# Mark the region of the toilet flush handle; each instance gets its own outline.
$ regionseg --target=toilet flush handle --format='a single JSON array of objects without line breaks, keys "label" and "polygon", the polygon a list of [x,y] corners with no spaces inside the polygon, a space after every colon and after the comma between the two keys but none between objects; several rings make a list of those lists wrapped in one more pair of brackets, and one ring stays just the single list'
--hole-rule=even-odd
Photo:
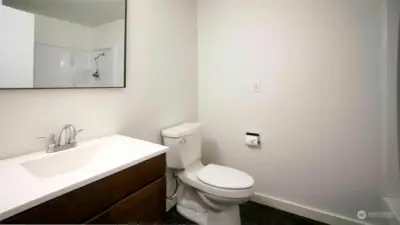
[{"label": "toilet flush handle", "polygon": [[181,144],[183,144],[187,142],[186,138],[184,136],[180,141]]}]

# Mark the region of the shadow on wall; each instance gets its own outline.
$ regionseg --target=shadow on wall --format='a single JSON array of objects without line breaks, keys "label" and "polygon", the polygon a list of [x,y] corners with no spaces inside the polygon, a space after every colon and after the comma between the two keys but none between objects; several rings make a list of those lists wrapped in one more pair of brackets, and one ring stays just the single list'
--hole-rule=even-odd
[{"label": "shadow on wall", "polygon": [[202,142],[202,163],[205,165],[212,163],[221,163],[222,158],[220,154],[220,148],[215,139],[203,139]]}]

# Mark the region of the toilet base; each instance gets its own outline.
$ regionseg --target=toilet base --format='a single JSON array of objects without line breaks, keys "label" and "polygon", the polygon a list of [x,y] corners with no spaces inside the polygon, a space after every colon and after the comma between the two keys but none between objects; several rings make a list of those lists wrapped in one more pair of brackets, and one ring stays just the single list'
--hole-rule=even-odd
[{"label": "toilet base", "polygon": [[181,215],[190,220],[200,225],[214,225],[218,224],[225,225],[241,225],[240,217],[240,213],[238,204],[230,205],[232,206],[227,205],[223,207],[223,210],[215,210],[208,206],[201,198],[196,190],[187,185],[183,184],[178,192],[178,197],[177,210]]},{"label": "toilet base", "polygon": [[178,212],[184,217],[187,219],[192,221],[200,225],[207,225],[207,213],[205,213],[197,212],[189,208],[187,208],[183,206],[177,205],[176,207]]},{"label": "toilet base", "polygon": [[197,212],[189,208],[187,208],[183,206],[177,205],[177,210],[181,215],[190,220],[200,225],[239,225],[241,224],[239,207],[237,205],[225,210],[216,212],[209,210],[204,213],[200,212]]}]

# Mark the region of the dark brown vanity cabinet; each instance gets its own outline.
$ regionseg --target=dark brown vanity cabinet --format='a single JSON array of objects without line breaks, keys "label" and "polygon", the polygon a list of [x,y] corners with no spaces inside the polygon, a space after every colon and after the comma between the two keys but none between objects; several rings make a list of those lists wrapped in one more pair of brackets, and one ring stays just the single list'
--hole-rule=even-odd
[{"label": "dark brown vanity cabinet", "polygon": [[70,192],[36,206],[2,221],[0,223],[11,224],[80,224],[84,223],[99,224],[154,224],[162,221],[165,215],[166,205],[165,153],[136,165]]}]

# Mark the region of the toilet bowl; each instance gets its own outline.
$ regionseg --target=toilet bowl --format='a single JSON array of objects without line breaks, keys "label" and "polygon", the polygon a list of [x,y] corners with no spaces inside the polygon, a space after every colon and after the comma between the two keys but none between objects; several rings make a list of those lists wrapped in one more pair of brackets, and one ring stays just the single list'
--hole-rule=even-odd
[{"label": "toilet bowl", "polygon": [[236,225],[240,224],[240,218],[239,205],[249,200],[253,193],[254,179],[249,175],[239,170],[215,164],[203,165],[201,161],[201,138],[199,130],[201,124],[195,123],[186,123],[162,131],[164,143],[171,148],[167,153],[167,166],[173,169],[181,182],[180,189],[177,196],[177,211],[186,218],[201,225],[223,224]]},{"label": "toilet bowl", "polygon": [[[253,193],[252,189],[255,181],[248,175],[240,171],[227,167],[211,164],[204,167],[200,162],[196,162],[185,170],[178,173],[179,179],[184,183],[183,194],[178,197],[178,211],[187,218],[201,225],[210,224],[240,224],[240,215],[238,205],[248,201]],[[223,177],[231,180],[230,183],[218,178]]]}]

